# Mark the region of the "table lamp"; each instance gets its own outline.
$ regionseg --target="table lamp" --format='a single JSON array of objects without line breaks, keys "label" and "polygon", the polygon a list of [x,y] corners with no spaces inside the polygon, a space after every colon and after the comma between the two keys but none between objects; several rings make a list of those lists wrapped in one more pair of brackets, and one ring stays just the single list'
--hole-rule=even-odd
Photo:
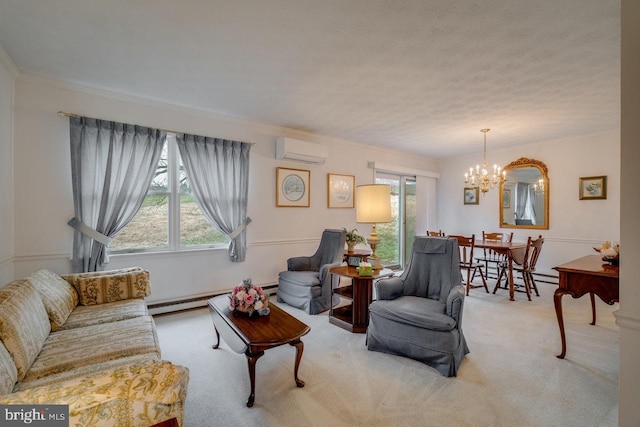
[{"label": "table lamp", "polygon": [[372,249],[372,254],[369,258],[374,270],[382,268],[379,257],[376,254],[376,247],[379,245],[380,241],[376,231],[376,223],[386,223],[391,222],[390,186],[383,184],[373,184],[369,185],[361,185],[356,187],[356,223],[368,223],[372,224],[371,234],[367,240]]}]

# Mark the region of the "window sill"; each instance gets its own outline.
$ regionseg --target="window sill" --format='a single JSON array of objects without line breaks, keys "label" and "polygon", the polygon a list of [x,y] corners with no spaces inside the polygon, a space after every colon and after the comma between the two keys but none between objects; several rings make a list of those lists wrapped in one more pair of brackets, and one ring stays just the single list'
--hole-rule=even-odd
[{"label": "window sill", "polygon": [[176,250],[166,249],[142,250],[138,251],[110,253],[110,258],[115,259],[121,259],[139,257],[149,258],[150,257],[164,257],[169,256],[173,257],[180,256],[186,256],[201,253],[224,251],[226,252],[229,246],[216,245],[218,246],[208,246],[188,248]]}]

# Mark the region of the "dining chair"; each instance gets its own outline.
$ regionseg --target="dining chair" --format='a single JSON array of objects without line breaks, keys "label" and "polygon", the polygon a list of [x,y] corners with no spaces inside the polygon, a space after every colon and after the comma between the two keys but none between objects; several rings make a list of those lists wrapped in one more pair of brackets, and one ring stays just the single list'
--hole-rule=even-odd
[{"label": "dining chair", "polygon": [[[470,237],[458,235],[450,235],[447,237],[457,239],[458,243],[459,257],[459,266],[461,270],[466,270],[466,282],[464,279],[464,274],[462,283],[466,286],[466,294],[468,297],[470,288],[477,288],[484,287],[487,293],[489,292],[481,264],[475,261],[473,256],[475,245],[475,234],[472,234]],[[482,281],[482,285],[471,284],[475,277],[476,273],[479,273]]]},{"label": "dining chair", "polygon": [[427,236],[432,237],[443,237],[445,236],[441,229],[437,231],[427,231]]},{"label": "dining chair", "polygon": [[[475,258],[478,262],[484,263],[485,278],[497,278],[499,275],[501,266],[507,259],[507,253],[501,253],[489,248],[484,248],[482,255]],[[513,233],[493,232],[488,233],[483,230],[483,241],[498,242],[512,242],[513,237]]]},{"label": "dining chair", "polygon": [[[521,273],[523,282],[523,285],[514,285],[514,291],[526,293],[528,300],[531,301],[531,289],[533,288],[537,296],[540,296],[532,273],[535,271],[535,266],[539,257],[544,240],[541,235],[536,239],[532,239],[529,235],[524,251],[513,251],[511,255],[514,271]],[[508,268],[505,261],[502,266],[493,293],[495,294],[498,289],[508,289]],[[501,286],[502,278],[505,278],[505,285]]]},{"label": "dining chair", "polygon": [[521,273],[524,281],[528,281],[530,290],[532,289],[536,292],[536,296],[540,296],[538,289],[533,276],[533,272],[535,272],[536,265],[540,255],[544,239],[540,234],[537,239],[530,241],[529,246],[529,252],[527,261],[526,265],[521,268],[516,268],[515,270]]}]

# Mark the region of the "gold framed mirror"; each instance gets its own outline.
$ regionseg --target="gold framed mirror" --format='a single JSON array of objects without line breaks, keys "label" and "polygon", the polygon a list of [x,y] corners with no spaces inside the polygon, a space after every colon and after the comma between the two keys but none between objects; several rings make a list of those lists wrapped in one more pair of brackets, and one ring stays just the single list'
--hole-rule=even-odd
[{"label": "gold framed mirror", "polygon": [[506,180],[500,184],[499,210],[500,214],[500,228],[549,229],[549,182],[546,164],[537,160],[526,158],[521,158],[505,166]]}]

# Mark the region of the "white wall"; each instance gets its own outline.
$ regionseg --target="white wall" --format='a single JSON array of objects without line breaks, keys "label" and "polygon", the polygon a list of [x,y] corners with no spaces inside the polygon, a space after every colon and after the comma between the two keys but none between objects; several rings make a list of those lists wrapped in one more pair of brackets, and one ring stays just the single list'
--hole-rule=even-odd
[{"label": "white wall", "polygon": [[[514,241],[526,241],[527,236],[544,235],[545,241],[541,256],[538,262],[538,272],[557,275],[552,267],[575,258],[594,253],[592,248],[607,240],[620,241],[620,137],[619,129],[598,134],[575,137],[512,148],[497,150],[491,149],[491,142],[488,137],[487,161],[492,164],[505,165],[521,157],[532,158],[545,163],[548,168],[549,182],[550,226],[548,230],[499,228],[499,192],[496,188],[481,196],[479,205],[463,205],[464,172],[482,160],[482,152],[462,157],[444,159],[439,162],[440,177],[438,191],[438,227],[446,233],[467,235],[474,233],[481,236],[482,231],[514,231]],[[607,175],[607,200],[578,200],[579,177],[599,176]]]},{"label": "white wall", "polygon": [[[223,117],[178,107],[165,105],[21,75],[16,81],[15,100],[15,252],[14,275],[21,278],[35,269],[45,267],[60,273],[69,272],[73,230],[65,224],[73,215],[70,164],[68,119],[55,115],[59,110],[88,116],[210,136],[252,142],[248,212],[253,221],[247,228],[248,249],[245,263],[230,263],[225,250],[205,250],[176,253],[113,255],[108,269],[137,265],[151,270],[153,295],[147,300],[151,303],[210,294],[215,291],[229,289],[248,276],[260,284],[275,283],[278,272],[286,268],[286,260],[289,256],[310,254],[316,249],[322,230],[328,228],[356,227],[364,234],[368,234],[371,227],[355,224],[355,209],[327,209],[327,173],[352,174],[356,176],[356,185],[372,183],[373,171],[366,166],[371,161],[423,170],[435,170],[435,161],[425,158],[295,131]],[[277,166],[311,170],[311,208],[276,208],[275,203],[275,171]],[[283,135],[324,144],[329,148],[329,161],[323,165],[311,165],[275,159],[275,137]]]},{"label": "white wall", "polygon": [[13,175],[12,161],[13,155],[12,132],[13,102],[14,77],[12,63],[0,45],[0,286],[13,278]]},{"label": "white wall", "polygon": [[640,133],[640,28],[637,24],[640,20],[640,3],[635,0],[622,0],[622,25],[621,108],[621,154],[622,194],[628,195],[621,202],[621,249],[620,284],[620,309],[615,313],[620,330],[619,397],[619,426],[624,427],[640,426],[640,408],[637,403],[640,392],[640,370],[638,366],[638,357],[640,350],[640,265],[640,229],[638,222],[640,207],[636,186],[640,179],[640,172],[637,167],[640,162],[640,145],[637,138]]}]

